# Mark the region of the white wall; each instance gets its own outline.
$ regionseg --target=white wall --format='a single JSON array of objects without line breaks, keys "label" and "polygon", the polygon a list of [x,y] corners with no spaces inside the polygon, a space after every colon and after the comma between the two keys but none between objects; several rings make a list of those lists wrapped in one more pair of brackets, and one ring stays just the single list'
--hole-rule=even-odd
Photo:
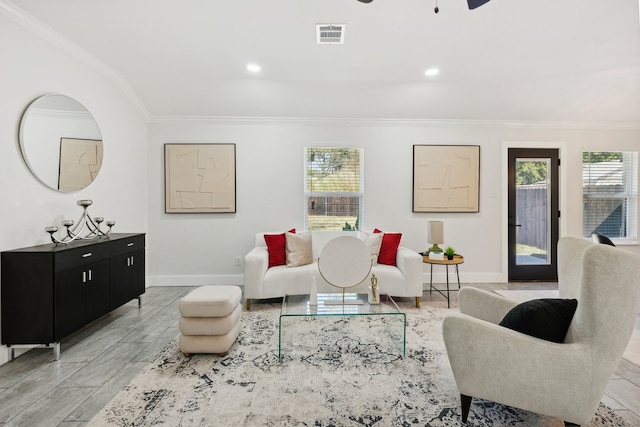
[{"label": "white wall", "polygon": [[[77,220],[83,210],[75,204],[78,199],[93,199],[94,204],[90,209],[90,214],[116,220],[115,232],[146,232],[148,211],[147,196],[147,143],[148,137],[146,121],[125,97],[122,90],[110,79],[0,13],[0,57],[2,61],[0,72],[0,181],[1,188],[0,209],[0,251],[49,242],[44,228],[49,225],[59,225],[62,218]],[[56,192],[44,186],[31,175],[20,154],[18,138],[19,123],[24,110],[32,100],[46,93],[60,93],[74,98],[86,106],[98,123],[104,139],[104,162],[97,179],[87,188],[76,193],[66,194]],[[0,350],[0,363],[6,362],[6,351]]]},{"label": "white wall", "polygon": [[[417,251],[426,250],[426,223],[429,218],[445,220],[445,243],[454,246],[466,259],[459,272],[463,281],[482,282],[506,282],[504,236],[506,162],[502,157],[506,146],[562,147],[562,168],[567,182],[561,182],[563,205],[561,235],[582,236],[581,191],[582,150],[637,150],[640,146],[640,129],[625,129],[619,126],[580,128],[575,126],[489,124],[485,123],[451,123],[394,121],[250,120],[155,122],[150,125],[149,164],[149,283],[153,285],[214,284],[242,283],[243,266],[235,266],[235,257],[245,255],[253,245],[254,233],[261,231],[283,231],[292,227],[303,228],[303,148],[308,145],[364,147],[365,201],[362,229],[375,229],[403,232],[403,244]],[[237,214],[164,214],[163,143],[221,142],[237,144]],[[412,213],[412,148],[413,144],[472,144],[481,146],[481,169],[480,212],[473,214],[436,214]]]}]

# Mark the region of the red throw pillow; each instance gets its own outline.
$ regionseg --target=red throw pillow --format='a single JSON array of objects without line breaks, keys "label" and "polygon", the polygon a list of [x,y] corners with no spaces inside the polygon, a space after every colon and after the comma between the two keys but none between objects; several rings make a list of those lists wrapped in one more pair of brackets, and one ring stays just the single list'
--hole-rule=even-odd
[{"label": "red throw pillow", "polygon": [[[269,263],[268,267],[270,268],[274,266],[286,265],[286,242],[285,233],[272,235],[273,234],[265,234],[264,237],[268,252],[269,256]],[[288,231],[294,233],[296,232],[295,228]]]},{"label": "red throw pillow", "polygon": [[[378,259],[378,263],[387,265],[396,266],[396,256],[399,245],[402,237],[402,233],[384,233],[382,240],[379,254]],[[382,233],[382,231],[376,228],[373,232],[376,233]]]}]

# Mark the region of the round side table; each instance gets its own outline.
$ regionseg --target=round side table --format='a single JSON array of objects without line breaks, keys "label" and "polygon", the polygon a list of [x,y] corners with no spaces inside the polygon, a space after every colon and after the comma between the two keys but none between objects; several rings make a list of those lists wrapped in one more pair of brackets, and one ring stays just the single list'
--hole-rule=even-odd
[{"label": "round side table", "polygon": [[[423,262],[429,264],[430,264],[430,284],[429,291],[431,295],[432,290],[437,292],[447,299],[448,308],[450,308],[450,292],[460,291],[460,283],[458,265],[464,263],[464,257],[456,254],[451,260],[445,258],[441,260],[435,259],[431,259],[427,256],[423,256]],[[433,265],[444,265],[446,268],[446,296],[444,293],[445,290],[437,288],[433,286]],[[450,289],[449,280],[449,272],[448,270],[450,265],[454,265],[456,273],[458,285],[458,289]]]}]

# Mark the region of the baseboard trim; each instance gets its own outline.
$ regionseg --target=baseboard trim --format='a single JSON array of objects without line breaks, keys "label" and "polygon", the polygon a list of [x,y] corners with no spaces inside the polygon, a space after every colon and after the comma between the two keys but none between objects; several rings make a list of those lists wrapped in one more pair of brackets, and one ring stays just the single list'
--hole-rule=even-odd
[{"label": "baseboard trim", "polygon": [[[244,275],[198,275],[182,276],[178,275],[166,276],[147,276],[147,287],[158,286],[191,286],[214,285],[230,285],[243,286],[244,282]],[[501,273],[465,273],[460,271],[460,280],[461,284],[468,283],[506,283]],[[433,283],[443,284],[446,283],[446,272],[433,273]],[[457,286],[457,278],[454,270],[449,270],[449,284]],[[425,289],[428,289],[430,278],[430,273],[423,273],[422,280]]]},{"label": "baseboard trim", "polygon": [[180,276],[177,275],[173,276],[147,276],[147,287],[158,286],[192,286],[215,285],[233,285],[242,286],[244,283],[244,275],[202,275]]},{"label": "baseboard trim", "polygon": [[[460,281],[461,285],[468,283],[506,283],[502,274],[500,273],[465,273],[460,270]],[[442,271],[443,272],[433,273],[433,283],[446,284],[447,277],[446,272]],[[457,277],[455,272],[455,268],[449,270],[449,284],[457,287]],[[422,279],[425,289],[428,289],[430,281],[430,273],[428,272],[423,273]]]}]

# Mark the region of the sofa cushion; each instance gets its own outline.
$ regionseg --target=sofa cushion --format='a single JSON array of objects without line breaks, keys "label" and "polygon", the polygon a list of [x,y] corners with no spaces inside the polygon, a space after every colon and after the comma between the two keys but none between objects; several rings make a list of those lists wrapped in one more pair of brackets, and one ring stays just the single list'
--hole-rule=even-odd
[{"label": "sofa cushion", "polygon": [[378,263],[383,264],[394,266],[396,265],[396,257],[398,248],[402,237],[402,233],[385,233],[380,230],[376,228],[373,233],[383,233],[382,241],[378,258]]},{"label": "sofa cushion", "polygon": [[310,232],[298,234],[288,232],[285,233],[286,243],[286,265],[289,267],[295,267],[310,264],[313,262],[312,249],[312,236]]},{"label": "sofa cushion", "polygon": [[[274,266],[285,265],[286,263],[286,241],[285,232],[280,234],[264,234],[264,239],[267,246],[269,257],[269,268]],[[295,233],[296,231],[295,227],[288,232]]]},{"label": "sofa cushion", "polygon": [[570,324],[577,307],[578,301],[575,299],[563,299],[547,298],[533,300],[522,303],[510,310],[499,324],[503,326],[531,336],[559,343],[563,343]]},{"label": "sofa cushion", "polygon": [[377,264],[380,251],[381,244],[383,236],[383,233],[375,233],[359,232],[358,238],[363,241],[370,251],[373,265]]}]

